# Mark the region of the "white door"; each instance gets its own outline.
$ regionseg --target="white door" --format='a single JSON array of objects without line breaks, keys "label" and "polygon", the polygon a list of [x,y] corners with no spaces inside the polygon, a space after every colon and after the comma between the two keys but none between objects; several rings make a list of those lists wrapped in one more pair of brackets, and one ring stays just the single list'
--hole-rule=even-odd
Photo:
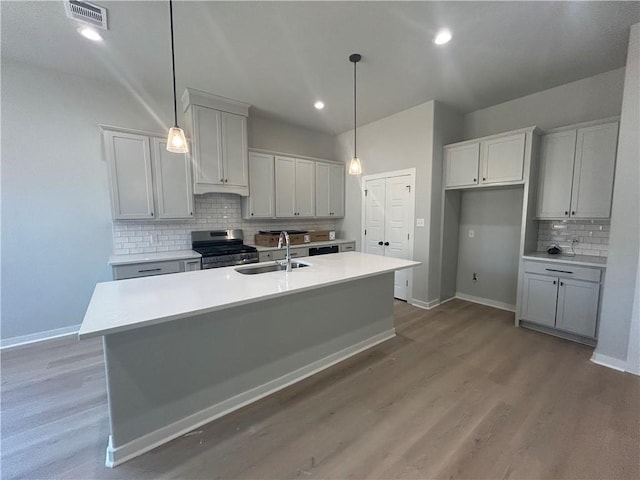
[{"label": "white door", "polygon": [[573,180],[571,207],[571,217],[578,218],[609,218],[610,216],[618,132],[618,126],[616,122],[578,129],[576,144],[576,155]]},{"label": "white door", "polygon": [[224,181],[225,185],[244,186],[248,186],[247,149],[246,117],[225,112],[221,112],[222,136],[221,134],[222,142]]},{"label": "white door", "polygon": [[523,303],[522,318],[535,323],[551,327],[555,327],[558,286],[558,278],[530,273],[524,273]]},{"label": "white door", "polygon": [[166,139],[153,137],[153,160],[158,210],[157,217],[170,219],[185,218],[193,218],[193,186],[191,174],[191,162],[188,154],[179,154],[166,151]]},{"label": "white door", "polygon": [[271,155],[254,152],[249,153],[249,181],[250,193],[248,201],[249,203],[249,211],[248,213],[251,218],[271,218],[275,216],[274,205],[274,157]]},{"label": "white door", "polygon": [[539,178],[537,213],[538,218],[569,218],[571,195],[571,186],[574,164],[576,136],[576,130],[570,130],[561,132],[549,134],[542,137],[541,148],[541,164]]},{"label": "white door", "polygon": [[[396,258],[409,259],[409,234],[413,219],[409,218],[411,191],[411,179],[410,175],[397,176],[366,181],[365,210],[365,253],[388,256]],[[408,299],[408,270],[403,270],[395,272],[394,291],[394,297],[404,300]]]},{"label": "white door", "polygon": [[557,311],[556,328],[589,337],[596,337],[596,325],[600,284],[576,280],[566,279],[561,279],[558,294],[558,302]]}]

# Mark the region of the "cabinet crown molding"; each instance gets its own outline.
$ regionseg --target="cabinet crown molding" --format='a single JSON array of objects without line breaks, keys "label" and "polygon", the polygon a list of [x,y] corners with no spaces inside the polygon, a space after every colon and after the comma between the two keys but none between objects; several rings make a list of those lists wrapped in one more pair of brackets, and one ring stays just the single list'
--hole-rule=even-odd
[{"label": "cabinet crown molding", "polygon": [[243,102],[212,94],[192,88],[187,87],[181,98],[184,113],[190,105],[197,105],[248,117],[249,113],[249,109],[251,105]]}]

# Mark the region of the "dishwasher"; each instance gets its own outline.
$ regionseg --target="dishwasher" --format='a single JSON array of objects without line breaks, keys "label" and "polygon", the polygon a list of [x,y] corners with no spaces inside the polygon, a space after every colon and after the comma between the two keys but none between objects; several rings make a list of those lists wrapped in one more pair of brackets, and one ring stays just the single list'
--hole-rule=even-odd
[{"label": "dishwasher", "polygon": [[337,245],[330,245],[332,246],[317,247],[313,247],[309,248],[309,256],[323,255],[327,254],[338,253],[339,251],[339,246]]}]

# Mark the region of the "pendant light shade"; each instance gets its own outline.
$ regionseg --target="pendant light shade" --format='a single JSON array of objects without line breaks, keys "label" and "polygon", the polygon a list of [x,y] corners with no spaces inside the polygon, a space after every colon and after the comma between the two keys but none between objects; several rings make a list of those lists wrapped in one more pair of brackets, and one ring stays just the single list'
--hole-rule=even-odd
[{"label": "pendant light shade", "polygon": [[357,94],[356,71],[356,67],[357,63],[361,60],[361,55],[356,53],[349,56],[349,60],[353,63],[354,67],[354,154],[349,166],[349,175],[358,175],[362,174],[362,168],[360,160],[357,156],[357,135],[356,131],[357,127]]},{"label": "pendant light shade", "polygon": [[188,146],[184,132],[178,125],[177,118],[177,106],[176,85],[175,66],[174,43],[173,18],[172,0],[169,0],[170,25],[171,39],[172,74],[173,82],[174,119],[174,126],[169,131],[167,141],[167,151],[174,153],[188,153]]}]

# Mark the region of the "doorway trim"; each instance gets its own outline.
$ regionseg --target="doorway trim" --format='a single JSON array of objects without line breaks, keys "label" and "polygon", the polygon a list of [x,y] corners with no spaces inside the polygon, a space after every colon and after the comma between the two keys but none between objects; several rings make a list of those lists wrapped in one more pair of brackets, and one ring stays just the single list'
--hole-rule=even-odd
[{"label": "doorway trim", "polygon": [[[414,256],[415,218],[415,189],[416,167],[411,168],[361,176],[361,233],[360,244],[364,253],[366,242],[365,234],[366,218],[365,189],[367,181],[400,176],[409,175],[409,180],[410,192],[408,218],[410,225],[409,229],[410,235],[408,246],[408,254],[412,260]],[[409,269],[408,274],[407,303],[413,302],[413,269]]]}]

